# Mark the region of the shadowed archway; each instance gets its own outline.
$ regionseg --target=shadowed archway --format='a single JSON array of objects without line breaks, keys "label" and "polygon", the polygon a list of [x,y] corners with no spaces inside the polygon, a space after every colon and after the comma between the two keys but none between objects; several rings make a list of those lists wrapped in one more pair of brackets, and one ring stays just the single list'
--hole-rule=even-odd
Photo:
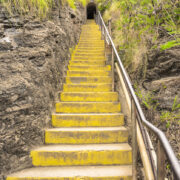
[{"label": "shadowed archway", "polygon": [[92,2],[88,4],[87,7],[87,19],[94,19],[94,15],[96,14],[96,7],[95,3],[92,3]]}]

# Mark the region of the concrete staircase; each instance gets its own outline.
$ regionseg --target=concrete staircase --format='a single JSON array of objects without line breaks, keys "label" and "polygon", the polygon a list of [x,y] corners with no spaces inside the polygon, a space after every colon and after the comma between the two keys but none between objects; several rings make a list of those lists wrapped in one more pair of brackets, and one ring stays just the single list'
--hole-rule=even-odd
[{"label": "concrete staircase", "polygon": [[45,145],[31,151],[32,163],[34,167],[8,176],[6,180],[128,180],[132,179],[132,153],[131,148],[128,144],[128,132],[124,126],[124,117],[121,111],[120,103],[118,101],[118,92],[112,92],[112,86],[111,67],[106,64],[106,59],[104,55],[104,42],[101,38],[101,33],[94,21],[88,21],[87,24],[82,27],[82,32],[79,43],[75,49],[69,62],[67,73],[63,86],[63,90],[60,95],[60,102],[56,103],[56,113],[52,115],[52,125],[54,128],[45,130]]}]

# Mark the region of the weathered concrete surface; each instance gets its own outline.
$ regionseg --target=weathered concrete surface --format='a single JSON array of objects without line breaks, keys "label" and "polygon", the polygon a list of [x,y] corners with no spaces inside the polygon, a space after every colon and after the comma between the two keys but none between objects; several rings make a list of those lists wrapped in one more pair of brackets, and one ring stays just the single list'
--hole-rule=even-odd
[{"label": "weathered concrete surface", "polygon": [[29,150],[44,143],[43,128],[49,126],[51,118],[50,117],[54,106],[55,96],[57,91],[60,90],[65,65],[70,56],[69,48],[74,46],[78,40],[80,32],[80,26],[83,22],[83,17],[82,12],[84,11],[82,7],[77,8],[77,12],[73,12],[69,7],[61,7],[61,10],[53,9],[52,20],[42,22],[36,19],[30,17],[22,19],[17,15],[13,17],[10,17],[5,9],[0,6],[0,179],[2,179],[8,174],[31,165],[31,160],[29,156]]}]

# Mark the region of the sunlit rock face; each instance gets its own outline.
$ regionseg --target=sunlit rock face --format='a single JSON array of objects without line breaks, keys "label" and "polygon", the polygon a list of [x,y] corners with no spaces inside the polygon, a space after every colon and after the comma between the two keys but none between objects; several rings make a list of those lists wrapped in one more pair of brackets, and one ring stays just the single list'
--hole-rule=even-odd
[{"label": "sunlit rock face", "polygon": [[54,107],[54,103],[57,94],[56,92],[60,90],[65,67],[70,57],[69,48],[73,47],[78,42],[80,31],[81,31],[80,27],[84,20],[84,8],[78,7],[75,13],[69,8],[64,6],[59,9],[53,9],[52,20],[46,20],[40,21],[31,17],[23,18],[17,15],[9,16],[8,12],[2,7],[0,7],[0,179],[3,179],[8,174],[31,165],[31,160],[29,156],[29,152],[32,148],[43,144],[43,129],[49,126],[51,118],[51,113]]}]

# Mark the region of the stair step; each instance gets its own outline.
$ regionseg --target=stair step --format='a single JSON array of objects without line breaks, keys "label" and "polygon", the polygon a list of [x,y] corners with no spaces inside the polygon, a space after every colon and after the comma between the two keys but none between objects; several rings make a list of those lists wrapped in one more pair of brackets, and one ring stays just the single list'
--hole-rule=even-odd
[{"label": "stair step", "polygon": [[77,57],[82,56],[86,57],[87,56],[92,56],[92,57],[96,56],[100,57],[98,56],[103,56],[103,58],[105,54],[102,52],[97,53],[93,52],[88,52],[90,53],[86,52],[82,52],[84,51],[79,52],[77,51],[73,51],[75,52],[71,55]]},{"label": "stair step", "polygon": [[[86,39],[89,37],[93,37],[91,38],[97,37],[95,38],[100,37],[101,37],[101,32],[97,29],[96,31],[92,32],[88,33],[90,32],[82,32],[81,34],[81,38],[85,38],[83,39],[87,38]],[[87,30],[89,30],[89,27],[87,27]]]},{"label": "stair step", "polygon": [[91,42],[97,44],[95,43],[100,44],[104,44],[104,40],[98,39],[99,40],[86,39],[80,39],[78,43],[78,44],[81,43],[87,43]]},{"label": "stair step", "polygon": [[45,143],[48,144],[88,144],[107,143],[118,143],[127,142],[128,138],[128,132],[126,128],[124,127],[80,127],[76,127],[74,128],[61,128],[47,129],[45,132]]},{"label": "stair step", "polygon": [[84,145],[86,144],[80,145],[47,145],[31,151],[32,162],[33,166],[63,166],[84,165],[130,165],[132,162],[132,156],[131,147],[126,143],[122,143],[118,144],[96,144]]},{"label": "stair step", "polygon": [[87,49],[81,50],[82,49],[77,49],[75,50],[74,51],[74,52],[81,53],[92,53],[96,54],[97,52],[97,54],[101,53],[104,54],[104,51],[103,50],[99,50],[93,49],[95,50],[91,49]]},{"label": "stair step", "polygon": [[107,70],[107,71],[111,70],[111,66],[109,65],[104,66],[100,65],[102,66],[98,65],[100,66],[94,65],[86,66],[88,65],[80,66],[68,65],[68,69],[71,70],[78,70],[76,71],[81,70],[98,70],[96,69],[101,70]]},{"label": "stair step", "polygon": [[58,167],[35,167],[23,170],[17,173],[12,174],[7,177],[7,180],[119,180],[132,180],[132,166],[128,165],[123,165],[125,166],[78,166]]},{"label": "stair step", "polygon": [[91,54],[92,58],[94,56],[100,56],[104,57],[105,55],[105,53],[100,51],[101,52],[92,52],[94,53],[90,52],[92,53],[88,53],[81,51],[83,52],[79,53],[76,51],[75,50],[72,54],[72,56],[90,56]]},{"label": "stair step", "polygon": [[75,50],[78,50],[76,49],[81,50],[93,50],[91,51],[95,50],[99,50],[97,51],[103,50],[104,52],[105,48],[101,46],[76,46]]},{"label": "stair step", "polygon": [[88,58],[84,59],[86,58],[80,60],[76,60],[76,61],[74,60],[79,58],[73,58],[71,59],[73,60],[69,61],[69,65],[79,66],[94,65],[105,65],[106,61],[104,60],[95,60],[97,61],[93,60],[95,61],[91,60],[89,60],[89,61],[87,60],[92,58]]},{"label": "stair step", "polygon": [[78,44],[78,49],[84,49],[82,48],[89,49],[104,49],[106,48],[102,45],[86,44],[80,44],[79,46]]},{"label": "stair step", "polygon": [[89,83],[87,84],[63,84],[63,91],[66,92],[108,92],[112,91],[112,84],[106,84],[102,83],[104,84],[97,83],[99,84]]},{"label": "stair step", "polygon": [[104,44],[104,40],[98,39],[97,40],[87,39],[86,40],[80,39],[78,44],[81,43],[89,43],[100,44]]},{"label": "stair step", "polygon": [[52,125],[55,127],[105,127],[112,126],[110,127],[120,126],[124,125],[124,115],[121,113],[114,113],[104,114],[97,113],[99,114],[92,113],[94,114],[53,114],[52,117]]},{"label": "stair step", "polygon": [[78,48],[80,46],[84,46],[87,47],[85,46],[91,47],[89,46],[94,46],[97,47],[95,46],[100,47],[104,47],[105,46],[104,42],[96,42],[98,43],[92,42],[79,42],[78,44]]},{"label": "stair step", "polygon": [[85,27],[82,31],[80,38],[84,38],[82,39],[86,40],[88,35],[89,36],[90,36],[95,39],[95,38],[99,38],[97,37],[101,36],[101,32],[100,32],[98,27],[92,27],[95,29],[91,29],[93,28],[89,26],[90,27],[86,26],[88,27]]},{"label": "stair step", "polygon": [[60,100],[63,101],[70,102],[74,101],[89,102],[111,102],[116,101],[117,103],[118,99],[118,93],[116,92],[61,92],[60,96]]},{"label": "stair step", "polygon": [[104,65],[106,60],[105,56],[72,56],[71,59],[72,60],[68,62],[70,63],[76,61],[87,61],[87,63],[90,62],[90,63],[94,62],[93,65],[96,63],[98,64],[101,63]]},{"label": "stair step", "polygon": [[95,83],[101,83],[105,82],[108,83],[112,83],[112,78],[107,76],[94,77],[92,76],[88,76],[86,77],[65,77],[67,85],[68,84],[73,84],[71,83],[76,84],[80,84]]},{"label": "stair step", "polygon": [[89,70],[76,71],[68,70],[67,72],[67,76],[73,77],[88,76],[98,76],[96,77],[101,76],[110,76],[112,74],[111,71],[99,70],[91,70],[87,71]]},{"label": "stair step", "polygon": [[[101,35],[96,38],[91,37],[93,36],[88,36],[85,41],[83,37],[81,37],[79,41],[80,42],[92,42],[103,41],[103,42],[105,41],[101,39]],[[85,36],[85,35],[84,34],[84,36]]]},{"label": "stair step", "polygon": [[118,102],[60,102],[56,103],[56,112],[61,113],[116,113],[120,112],[121,108],[120,107],[120,103]]},{"label": "stair step", "polygon": [[75,101],[86,102],[112,102],[116,101],[117,103],[118,99],[118,93],[116,92],[61,92],[60,95],[60,100],[62,101],[71,102]]},{"label": "stair step", "polygon": [[80,53],[78,54],[77,52],[76,54],[71,54],[73,55],[70,57],[74,58],[82,58],[80,59],[91,57],[89,58],[95,59],[93,58],[98,59],[105,59],[105,55],[101,53],[102,54],[91,54],[93,53],[89,54],[85,53],[81,54]]}]

